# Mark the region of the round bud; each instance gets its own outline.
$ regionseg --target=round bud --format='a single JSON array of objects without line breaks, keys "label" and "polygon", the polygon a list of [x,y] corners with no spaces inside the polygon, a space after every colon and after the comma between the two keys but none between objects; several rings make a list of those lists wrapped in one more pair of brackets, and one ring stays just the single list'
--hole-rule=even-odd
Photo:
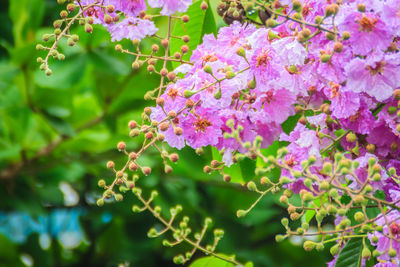
[{"label": "round bud", "polygon": [[207,3],[203,1],[200,6],[200,7],[202,10],[206,10],[208,8],[208,4]]},{"label": "round bud", "polygon": [[171,81],[172,81],[176,78],[176,74],[174,72],[170,72],[167,74],[167,78]]},{"label": "round bud", "polygon": [[86,25],[85,23],[85,32],[90,33],[92,33],[93,29],[92,25],[91,25],[87,23]]},{"label": "round bud", "polygon": [[184,15],[183,17],[182,15],[182,20],[185,24],[186,23],[189,21],[189,16],[188,15]]},{"label": "round bud", "polygon": [[181,48],[181,52],[184,54],[188,52],[189,51],[189,47],[186,45],[182,45]]},{"label": "round bud", "polygon": [[230,182],[231,180],[231,176],[227,174],[224,174],[223,179],[225,182]]},{"label": "round bud", "polygon": [[118,150],[120,151],[125,150],[126,146],[126,143],[124,142],[119,142],[117,145]]},{"label": "round bud", "polygon": [[348,40],[351,36],[349,32],[348,31],[344,31],[346,32],[343,32],[342,36],[343,40]]},{"label": "round bud", "polygon": [[68,12],[73,12],[75,10],[76,6],[75,4],[71,3],[67,5],[67,8]]},{"label": "round bud", "polygon": [[162,70],[161,68],[160,75],[164,77],[168,75],[168,70],[165,68],[163,68]]},{"label": "round bud", "polygon": [[106,9],[108,13],[113,13],[115,11],[115,7],[113,5],[110,5],[106,6]]},{"label": "round bud", "polygon": [[98,181],[98,185],[100,188],[104,188],[106,184],[105,180],[101,179]]},{"label": "round bud", "polygon": [[45,74],[48,76],[51,76],[52,74],[51,68],[50,70],[49,68],[45,70]]},{"label": "round bud", "polygon": [[365,217],[363,213],[360,211],[359,211],[354,214],[354,218],[356,222],[360,222],[364,221]]},{"label": "round bud", "polygon": [[113,169],[115,167],[115,163],[112,161],[108,161],[106,165],[108,167],[106,168]]},{"label": "round bud", "polygon": [[161,41],[161,45],[166,48],[168,47],[169,43],[168,39],[162,39]]},{"label": "round bud", "polygon": [[203,167],[203,171],[206,173],[211,173],[212,170],[211,167],[206,165],[206,166]]},{"label": "round bud", "polygon": [[175,111],[172,110],[168,112],[168,117],[172,119],[174,119],[177,115]]},{"label": "round bud", "polygon": [[131,129],[133,129],[137,127],[137,122],[135,120],[131,120],[130,122],[129,120],[128,127]]},{"label": "round bud", "polygon": [[110,15],[106,14],[104,16],[104,22],[107,24],[109,24],[113,23],[113,19]]},{"label": "round bud", "polygon": [[340,42],[335,42],[333,49],[335,52],[339,53],[343,51],[343,44]]},{"label": "round bud", "polygon": [[190,41],[190,37],[188,35],[184,35],[182,38],[182,41],[186,43]]},{"label": "round bud", "polygon": [[115,194],[114,196],[115,200],[119,202],[123,200],[123,198],[122,194]]},{"label": "round bud", "polygon": [[321,62],[325,63],[329,62],[332,56],[333,55],[327,54],[322,54],[320,57]]},{"label": "round bud", "polygon": [[394,90],[393,96],[396,100],[400,100],[400,89],[395,89],[397,90]]},{"label": "round bud", "polygon": [[180,136],[184,133],[183,132],[182,128],[178,127],[175,127],[174,130],[175,135]]},{"label": "round bud", "polygon": [[360,12],[365,12],[366,8],[365,4],[361,4],[361,3],[357,5],[357,10]]},{"label": "round bud", "polygon": [[102,207],[104,204],[104,199],[102,198],[98,199],[96,202],[97,206]]},{"label": "round bud", "polygon": [[350,143],[352,143],[356,141],[357,140],[357,136],[353,133],[351,132],[347,134],[346,137],[346,141]]},{"label": "round bud", "polygon": [[157,44],[153,44],[152,46],[152,50],[153,52],[157,52],[159,50],[159,46]]},{"label": "round bud", "polygon": [[172,153],[169,157],[169,158],[171,161],[172,162],[176,163],[179,159],[179,155],[176,153]]},{"label": "round bud", "polygon": [[137,164],[133,163],[129,164],[129,169],[132,171],[136,171],[138,168]]},{"label": "round bud", "polygon": [[315,242],[308,240],[304,242],[303,245],[304,250],[308,252],[313,250],[315,247]]},{"label": "round bud", "polygon": [[151,168],[149,167],[143,167],[142,169],[142,173],[147,176],[148,175],[151,173]]},{"label": "round bud", "polygon": [[395,249],[389,249],[388,251],[388,255],[393,258],[396,257],[397,253]]}]

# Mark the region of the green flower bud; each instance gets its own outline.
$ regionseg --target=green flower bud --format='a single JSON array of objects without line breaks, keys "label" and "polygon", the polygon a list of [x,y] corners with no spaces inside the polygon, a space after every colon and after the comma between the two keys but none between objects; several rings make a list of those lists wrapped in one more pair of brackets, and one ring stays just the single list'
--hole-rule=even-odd
[{"label": "green flower bud", "polygon": [[104,199],[100,198],[101,199],[98,199],[96,203],[98,205],[96,206],[102,207],[104,204]]},{"label": "green flower bud", "polygon": [[185,90],[184,92],[184,96],[185,98],[189,98],[195,94],[195,92],[189,90]]},{"label": "green flower bud", "polygon": [[315,247],[316,243],[312,241],[308,240],[304,242],[303,245],[304,250],[310,252],[308,251],[312,251]]},{"label": "green flower bud", "polygon": [[395,249],[389,249],[388,251],[388,255],[392,258],[396,257],[397,253]]},{"label": "green flower bud", "polygon": [[360,222],[364,221],[365,217],[363,213],[359,211],[354,214],[354,218],[356,222]]},{"label": "green flower bud", "polygon": [[280,242],[284,241],[285,237],[286,236],[280,235],[276,235],[275,238],[276,242]]},{"label": "green flower bud", "polygon": [[243,210],[238,210],[236,214],[238,218],[239,217],[240,218],[245,216],[247,213],[247,211]]},{"label": "green flower bud", "polygon": [[364,247],[362,251],[362,258],[367,259],[369,259],[371,256],[371,251],[366,247]]},{"label": "green flower bud", "polygon": [[337,245],[332,246],[330,250],[330,253],[334,256],[338,254],[339,252],[339,248],[340,250],[339,244],[335,244]]}]

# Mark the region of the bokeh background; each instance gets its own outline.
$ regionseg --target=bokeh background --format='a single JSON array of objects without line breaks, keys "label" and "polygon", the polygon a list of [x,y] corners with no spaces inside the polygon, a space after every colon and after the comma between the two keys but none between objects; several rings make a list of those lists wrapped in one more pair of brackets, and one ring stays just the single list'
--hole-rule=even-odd
[{"label": "bokeh background", "polygon": [[[139,146],[139,142],[128,138],[127,122],[132,119],[139,120],[144,107],[153,104],[143,100],[144,93],[158,84],[157,76],[148,74],[145,69],[137,71],[131,69],[132,57],[116,52],[107,32],[98,26],[91,35],[84,33],[81,27],[74,27],[73,32],[80,35],[80,42],[71,49],[62,41],[59,48],[66,56],[65,62],[52,62],[53,76],[47,77],[39,70],[36,58],[45,54],[35,50],[36,43],[41,41],[42,34],[53,31],[51,26],[61,10],[55,0],[1,0],[0,22],[0,266],[116,266],[121,263],[128,263],[132,266],[176,266],[171,262],[174,255],[184,252],[187,247],[166,248],[161,245],[162,238],[149,239],[146,234],[149,228],[159,223],[148,213],[131,213],[132,204],[138,204],[132,194],[126,194],[123,203],[110,203],[99,209],[94,202],[103,192],[96,186],[100,177],[110,182],[113,175],[105,166],[108,160],[114,160],[119,167],[125,160],[114,146],[121,140],[128,142],[128,148],[133,149]],[[330,258],[327,252],[306,253],[295,239],[277,244],[273,236],[284,231],[279,219],[287,214],[274,196],[268,196],[245,218],[238,219],[235,215],[237,209],[247,208],[258,196],[243,189],[240,185],[224,183],[220,175],[205,175],[202,170],[212,157],[208,148],[202,156],[196,155],[192,149],[184,149],[179,152],[181,158],[171,175],[164,175],[162,163],[155,151],[148,151],[141,160],[153,168],[152,174],[140,180],[139,184],[147,195],[155,187],[161,194],[155,202],[166,209],[180,203],[184,209],[183,213],[191,218],[191,225],[194,231],[200,229],[205,217],[213,217],[213,226],[225,229],[225,235],[218,247],[218,251],[228,254],[235,253],[242,262],[250,260],[257,266],[323,266]],[[150,50],[152,40],[142,41],[142,50]],[[222,26],[224,22],[216,16],[214,0],[211,4],[218,26]],[[156,22],[160,29],[165,28],[165,20],[161,19]],[[126,40],[123,45],[128,48],[131,44]]]}]

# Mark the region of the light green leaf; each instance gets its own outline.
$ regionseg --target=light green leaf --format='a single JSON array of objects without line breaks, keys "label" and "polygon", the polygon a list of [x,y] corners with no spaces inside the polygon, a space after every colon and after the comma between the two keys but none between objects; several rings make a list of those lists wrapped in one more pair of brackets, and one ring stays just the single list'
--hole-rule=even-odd
[{"label": "light green leaf", "polygon": [[[215,20],[212,12],[209,8],[205,11],[200,8],[200,4],[202,3],[202,0],[195,2],[191,5],[186,13],[190,18],[189,23],[183,23],[182,21],[178,21],[175,25],[173,32],[173,36],[180,36],[187,35],[191,38],[188,44],[191,52],[202,42],[203,35],[212,33],[216,34],[217,30]],[[180,51],[181,46],[185,44],[182,40],[175,38],[171,42],[170,50],[171,54],[173,54]],[[191,54],[190,52],[183,56],[183,60],[189,60]],[[175,69],[180,63],[172,63]],[[206,1],[208,4],[208,0]]]}]

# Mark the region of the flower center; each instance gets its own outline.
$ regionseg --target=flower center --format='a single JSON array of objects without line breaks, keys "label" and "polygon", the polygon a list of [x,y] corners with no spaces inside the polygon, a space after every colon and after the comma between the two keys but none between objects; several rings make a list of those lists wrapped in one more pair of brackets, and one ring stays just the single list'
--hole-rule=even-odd
[{"label": "flower center", "polygon": [[390,226],[390,230],[393,235],[397,235],[400,234],[400,225],[395,222],[393,222]]},{"label": "flower center", "polygon": [[268,51],[264,52],[264,51],[258,55],[257,58],[257,65],[255,66],[259,67],[261,66],[265,66],[269,65],[269,61],[271,58],[268,53]]},{"label": "flower center", "polygon": [[213,54],[208,54],[202,57],[202,58],[204,62],[214,62],[218,60],[218,58]]},{"label": "flower center", "polygon": [[368,69],[366,70],[369,70],[372,75],[381,74],[383,73],[384,67],[386,64],[386,62],[382,61],[378,62],[377,62],[375,67],[369,66],[365,67]]},{"label": "flower center", "polygon": [[339,96],[340,96],[340,85],[336,83],[332,82],[329,83],[329,84],[331,88],[331,96],[332,94],[331,98],[335,98]]},{"label": "flower center", "polygon": [[233,46],[237,43],[237,42],[239,39],[239,37],[235,37],[231,40],[230,45]]},{"label": "flower center", "polygon": [[266,101],[269,105],[275,98],[274,97],[274,93],[272,89],[271,91],[269,91],[265,93],[265,97],[263,99],[265,103]]},{"label": "flower center", "polygon": [[168,96],[170,96],[172,100],[175,100],[178,95],[178,90],[176,88],[172,87],[173,88],[170,88],[168,92]]},{"label": "flower center", "polygon": [[200,131],[205,132],[207,128],[208,127],[212,125],[211,122],[204,118],[198,117],[193,124],[194,125],[197,132]]},{"label": "flower center", "polygon": [[358,23],[360,26],[359,31],[372,32],[370,31],[374,30],[377,19],[373,18],[369,18],[365,16],[363,16],[362,19],[359,20]]}]

